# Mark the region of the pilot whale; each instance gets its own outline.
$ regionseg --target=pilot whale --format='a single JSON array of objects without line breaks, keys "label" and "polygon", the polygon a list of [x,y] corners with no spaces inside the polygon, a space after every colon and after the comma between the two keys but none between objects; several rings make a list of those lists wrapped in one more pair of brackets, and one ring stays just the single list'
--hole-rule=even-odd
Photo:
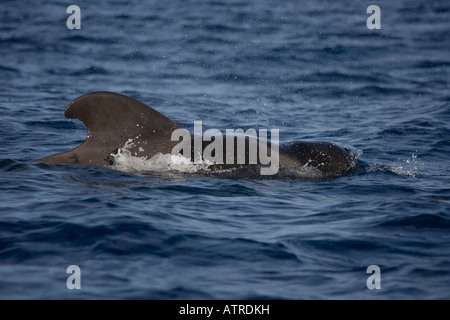
[{"label": "pilot whale", "polygon": [[[36,160],[50,164],[73,164],[110,167],[114,165],[114,155],[126,145],[132,155],[149,159],[158,154],[172,154],[179,144],[179,140],[173,140],[173,132],[182,129],[167,117],[136,99],[121,94],[110,92],[93,92],[78,97],[69,104],[65,112],[65,117],[73,119],[80,119],[86,126],[88,131],[86,139],[81,145],[72,150]],[[358,162],[354,153],[348,149],[329,142],[294,141],[276,145],[277,157],[279,168],[294,170],[298,168],[312,168],[321,173],[326,180],[349,174],[357,170]],[[226,172],[237,172],[241,178],[249,177],[254,178],[260,175],[257,169],[265,165],[250,162],[250,144],[255,137],[245,136],[245,153],[243,161],[238,161],[237,145],[223,155],[224,159],[221,163],[212,163],[204,173],[210,175]],[[189,154],[182,150],[178,151],[184,156],[190,158],[192,162],[196,156],[194,152],[196,146],[192,145],[192,148],[188,148]],[[205,149],[214,141],[202,141],[201,148]],[[229,159],[231,151],[235,160],[231,163],[225,161],[225,157]],[[269,152],[274,153],[272,147]]]}]

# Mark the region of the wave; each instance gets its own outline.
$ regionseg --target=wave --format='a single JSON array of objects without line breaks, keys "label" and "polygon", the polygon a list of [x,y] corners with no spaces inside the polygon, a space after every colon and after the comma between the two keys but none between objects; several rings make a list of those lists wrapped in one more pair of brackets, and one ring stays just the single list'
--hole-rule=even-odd
[{"label": "wave", "polygon": [[362,173],[371,174],[389,173],[394,174],[400,176],[417,178],[425,174],[421,170],[424,166],[424,162],[418,158],[417,154],[412,153],[410,158],[399,159],[395,162],[391,164],[368,164],[361,161]]},{"label": "wave", "polygon": [[183,43],[190,45],[197,44],[202,44],[202,48],[203,47],[205,43],[217,45],[222,45],[220,44],[226,45],[230,45],[238,43],[234,40],[230,40],[223,37],[219,37],[216,35],[196,35],[194,36],[183,40]]},{"label": "wave", "polygon": [[110,72],[103,68],[95,66],[90,66],[90,67],[82,69],[80,69],[74,72],[70,73],[71,76],[93,75],[109,75],[110,73]]},{"label": "wave", "polygon": [[[339,81],[344,81],[358,83],[365,82],[374,83],[382,81],[381,74],[379,77],[362,74],[347,73],[335,71],[325,72],[321,71],[319,72],[315,72],[305,76],[300,79],[303,81],[328,81],[332,82]],[[299,80],[298,78],[295,80]]]},{"label": "wave", "polygon": [[67,36],[62,38],[62,40],[68,43],[74,44],[75,43],[84,43],[89,44],[87,43],[97,44],[113,44],[118,43],[120,39],[116,37],[96,37],[77,35],[70,35],[72,36]]},{"label": "wave", "polygon": [[419,215],[404,217],[381,223],[378,225],[385,227],[408,227],[418,229],[450,229],[450,219],[439,216],[435,214],[419,214]]},{"label": "wave", "polygon": [[421,62],[420,62],[415,65],[417,68],[426,69],[444,68],[450,66],[450,61],[437,61],[425,60]]},{"label": "wave", "polygon": [[32,38],[27,36],[21,36],[23,37],[17,36],[19,37],[12,36],[12,37],[1,39],[2,45],[4,46],[18,44],[24,45],[28,45],[38,47],[41,45],[39,42]]},{"label": "wave", "polygon": [[29,168],[29,164],[17,161],[10,159],[0,159],[0,170],[6,172],[10,171],[23,170]]},{"label": "wave", "polygon": [[53,129],[63,129],[61,130],[68,129],[75,129],[76,127],[74,123],[69,121],[28,121],[24,122],[24,125],[35,128],[36,127],[50,128]]},{"label": "wave", "polygon": [[6,66],[0,65],[0,73],[7,72],[16,73],[20,73],[20,70],[19,69]]}]

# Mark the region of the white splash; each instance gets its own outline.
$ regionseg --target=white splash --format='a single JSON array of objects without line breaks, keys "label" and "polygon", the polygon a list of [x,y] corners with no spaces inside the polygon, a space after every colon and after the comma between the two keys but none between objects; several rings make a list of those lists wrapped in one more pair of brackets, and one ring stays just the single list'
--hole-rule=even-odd
[{"label": "white splash", "polygon": [[[208,170],[208,168],[212,163],[204,161],[201,163],[194,163],[180,154],[178,155],[165,154],[159,153],[149,159],[146,157],[139,157],[131,153],[130,148],[135,146],[133,140],[129,139],[125,144],[123,148],[120,148],[116,154],[112,155],[114,161],[112,168],[114,169],[131,173],[167,172],[188,173],[194,173],[200,170]],[[142,147],[138,150],[142,151]]]},{"label": "white splash", "polygon": [[373,164],[368,167],[368,172],[391,172],[401,176],[417,178],[422,174],[421,170],[425,164],[419,160],[417,154],[412,153],[410,157],[406,158],[399,158],[394,164],[390,165],[379,165]]},{"label": "white splash", "polygon": [[412,153],[411,157],[406,159],[398,159],[397,164],[394,165],[392,171],[397,174],[400,175],[408,176],[412,177],[416,177],[419,175],[420,171],[420,167],[422,167],[423,163],[418,160],[416,154]]}]

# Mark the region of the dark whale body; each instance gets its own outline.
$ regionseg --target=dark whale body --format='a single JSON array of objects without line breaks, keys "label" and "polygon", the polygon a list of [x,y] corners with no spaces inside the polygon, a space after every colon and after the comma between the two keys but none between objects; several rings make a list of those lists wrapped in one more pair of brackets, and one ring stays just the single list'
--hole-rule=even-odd
[{"label": "dark whale body", "polygon": [[[112,166],[114,162],[114,154],[128,142],[132,140],[133,144],[127,148],[133,155],[149,159],[159,153],[170,154],[179,141],[172,141],[172,134],[179,126],[160,113],[137,100],[120,94],[108,92],[94,92],[83,95],[71,102],[65,112],[66,118],[79,119],[86,125],[88,132],[85,142],[73,150],[49,156],[38,160],[51,164],[76,164],[94,166]],[[358,163],[354,153],[347,149],[328,142],[318,142],[296,141],[279,145],[279,165],[281,173],[298,168],[313,168],[321,173],[321,180],[327,180],[355,172]],[[260,176],[257,168],[262,166],[249,163],[248,154],[248,144],[250,140],[255,138],[246,136],[246,151],[245,163],[240,164],[236,161],[232,164],[212,164],[204,174],[211,175],[225,176],[244,178],[254,178]],[[203,141],[203,150],[211,142]],[[194,159],[194,147],[189,158]]]}]

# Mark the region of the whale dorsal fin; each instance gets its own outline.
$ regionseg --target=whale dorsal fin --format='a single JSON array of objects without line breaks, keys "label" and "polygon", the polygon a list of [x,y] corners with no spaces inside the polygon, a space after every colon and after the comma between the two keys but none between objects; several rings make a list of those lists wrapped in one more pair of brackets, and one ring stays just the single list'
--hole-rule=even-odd
[{"label": "whale dorsal fin", "polygon": [[171,142],[172,131],[179,128],[175,123],[160,113],[137,100],[120,94],[108,92],[93,92],[82,96],[76,99],[69,104],[65,112],[66,118],[79,119],[86,125],[88,132],[86,140],[83,144],[72,150],[47,157],[39,160],[49,163],[74,163],[86,165],[108,165],[108,157],[118,149],[124,147],[125,143],[132,141],[133,149],[129,150],[135,155],[151,157],[158,153],[170,153],[172,149],[178,142]]}]

